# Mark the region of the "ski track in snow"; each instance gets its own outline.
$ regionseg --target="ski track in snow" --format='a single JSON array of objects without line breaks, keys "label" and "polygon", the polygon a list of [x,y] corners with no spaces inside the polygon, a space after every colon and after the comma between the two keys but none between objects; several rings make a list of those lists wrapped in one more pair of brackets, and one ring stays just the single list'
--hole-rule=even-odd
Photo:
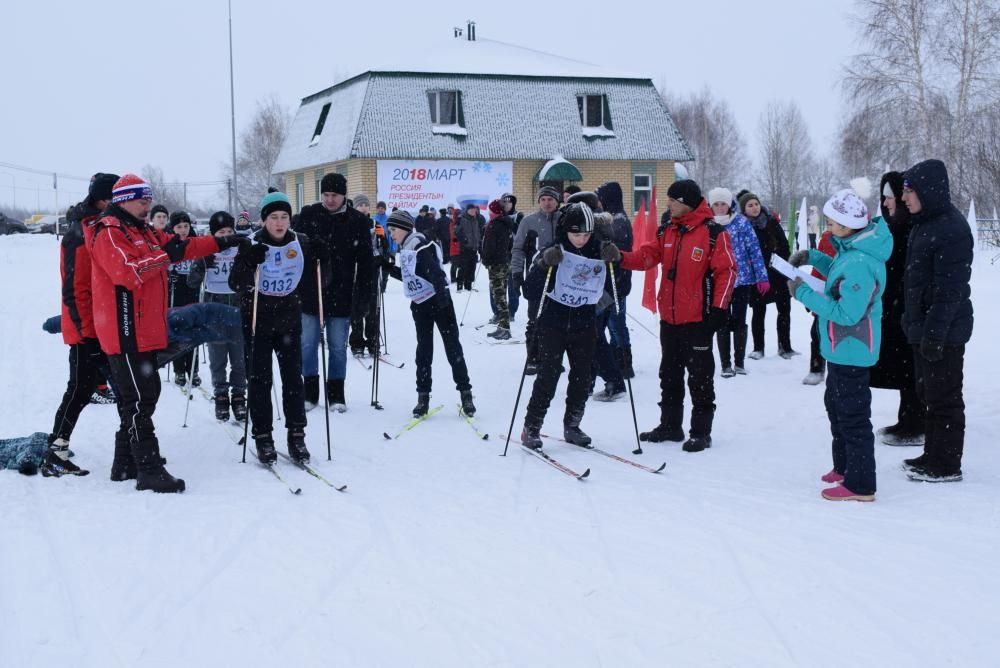
[{"label": "ski track in snow", "polygon": [[[836,504],[820,500],[820,475],[829,469],[829,432],[820,388],[800,385],[808,364],[808,315],[793,304],[793,346],[805,354],[789,362],[775,357],[774,313],[768,317],[768,358],[747,362],[750,376],[716,380],[717,406],[713,448],[698,454],[682,453],[679,444],[644,444],[645,455],[633,456],[634,436],[628,401],[588,404],[583,426],[601,448],[667,469],[658,477],[548,438],[545,451],[575,470],[591,467],[591,479],[577,482],[521,451],[517,441],[533,378],[526,380],[507,458],[501,457],[506,433],[523,363],[524,346],[480,346],[473,327],[460,329],[478,408],[477,425],[492,438],[482,442],[450,407],[458,398],[440,342],[436,343],[433,402],[447,407],[397,440],[385,441],[381,433],[406,423],[414,398],[413,325],[398,282],[390,281],[386,299],[390,347],[403,368],[380,367],[380,412],[369,407],[371,375],[348,361],[347,413],[330,413],[333,461],[327,462],[322,406],[308,413],[307,441],[315,468],[332,481],[350,485],[343,495],[282,460],[280,472],[303,493],[296,498],[251,459],[240,465],[242,428],[215,422],[211,403],[195,393],[184,429],[185,396],[164,386],[154,419],[169,470],[189,484],[186,494],[160,497],[108,479],[117,417],[113,406],[86,407],[72,441],[77,461],[91,476],[50,479],[0,472],[0,604],[0,666],[400,666],[665,666],[994,665],[1000,642],[993,627],[1000,583],[991,573],[1000,541],[1000,513],[994,500],[1000,481],[1000,456],[992,446],[1000,424],[1000,392],[991,338],[1000,324],[1000,267],[989,266],[988,257],[978,257],[972,280],[977,329],[966,355],[967,440],[964,483],[938,486],[907,482],[897,465],[920,450],[877,445],[879,499],[873,504]],[[66,381],[66,346],[40,329],[41,321],[59,311],[58,247],[51,236],[0,237],[0,310],[0,375],[6,388],[0,438],[47,430]],[[628,301],[637,375],[633,382],[640,430],[657,421],[659,347],[655,316],[641,309],[637,292]],[[874,391],[873,422],[876,427],[895,421],[896,393]],[[489,317],[485,274],[465,320],[482,323]],[[559,433],[565,396],[564,378],[548,413],[548,433]],[[285,427],[275,414],[276,447],[284,448]],[[512,334],[523,337],[524,301]]]}]

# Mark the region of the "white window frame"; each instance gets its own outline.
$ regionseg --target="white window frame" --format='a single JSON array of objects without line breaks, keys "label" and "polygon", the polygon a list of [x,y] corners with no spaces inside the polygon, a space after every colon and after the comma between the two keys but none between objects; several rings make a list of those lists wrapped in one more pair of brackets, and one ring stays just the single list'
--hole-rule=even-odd
[{"label": "white window frame", "polygon": [[[580,118],[582,127],[586,130],[591,130],[599,128],[605,128],[604,110],[605,104],[605,96],[602,94],[584,94],[577,95],[578,111]],[[591,119],[589,118],[588,111],[589,106],[588,101],[589,98],[598,98],[600,101],[600,116],[595,126],[588,123]]]},{"label": "white window frame", "polygon": [[297,208],[300,209],[304,206],[304,183],[296,183],[296,200]]},{"label": "white window frame", "polygon": [[[632,198],[633,214],[637,213],[638,209],[635,209],[636,197],[638,193],[644,193],[648,208],[650,202],[652,197],[653,179],[653,175],[650,173],[634,173],[632,176]],[[644,187],[638,187],[636,183],[636,178],[643,177],[648,180],[648,186]]]}]

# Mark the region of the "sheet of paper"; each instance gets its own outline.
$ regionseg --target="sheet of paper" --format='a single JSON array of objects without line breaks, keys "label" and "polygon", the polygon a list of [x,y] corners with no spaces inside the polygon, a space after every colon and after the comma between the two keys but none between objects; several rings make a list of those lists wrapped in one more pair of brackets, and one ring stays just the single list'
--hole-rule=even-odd
[{"label": "sheet of paper", "polygon": [[802,278],[809,287],[815,291],[823,294],[825,290],[825,282],[817,278],[811,274],[793,266],[775,253],[771,258],[771,267],[790,279]]}]

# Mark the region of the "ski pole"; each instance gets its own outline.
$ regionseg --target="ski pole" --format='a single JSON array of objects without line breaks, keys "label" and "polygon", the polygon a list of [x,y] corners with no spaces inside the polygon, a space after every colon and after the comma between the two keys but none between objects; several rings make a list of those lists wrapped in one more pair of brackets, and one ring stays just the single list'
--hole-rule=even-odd
[{"label": "ski pole", "polygon": [[[170,291],[169,308],[172,309],[174,305],[174,284],[172,281],[170,284]],[[167,364],[167,373],[166,382],[170,382],[170,377],[171,368],[172,364]]]},{"label": "ski pole", "polygon": [[[276,386],[276,382],[272,381],[272,393],[273,403],[275,407],[278,422],[283,420],[281,410],[280,403],[278,399],[278,395]],[[272,366],[272,377],[275,378],[280,377],[280,364],[279,367],[279,373],[276,377],[273,371],[273,364]]]},{"label": "ski pole", "polygon": [[478,267],[479,265],[477,261],[474,273],[473,280],[470,284],[467,300],[460,322],[460,326],[464,326],[464,320],[471,301],[472,291],[472,285],[474,285],[478,272]]},{"label": "ski pole", "polygon": [[[252,307],[251,330],[251,334],[248,349],[248,355],[246,356],[248,369],[248,380],[252,377],[254,346],[257,314],[260,269],[258,265],[255,271],[254,280],[254,291]],[[246,463],[246,451],[250,420],[249,414],[244,427],[242,463]],[[250,391],[252,383],[248,382],[247,387],[246,394],[248,406],[250,405]]]},{"label": "ski pole", "polygon": [[[633,454],[643,454],[639,436],[633,391],[630,378],[626,377],[625,380],[627,385],[630,401],[637,448],[633,450]],[[608,268],[612,285],[615,308],[619,315],[621,314],[621,309],[619,301],[615,276],[612,263],[608,262]]]},{"label": "ski pole", "polygon": [[378,388],[380,359],[381,355],[380,336],[379,328],[380,314],[382,310],[382,295],[380,289],[382,269],[380,265],[378,273],[378,282],[376,285],[375,305],[376,311],[374,320],[376,329],[375,337],[375,347],[373,365],[372,387],[371,396],[371,406],[379,410],[383,409],[378,400]]},{"label": "ski pole", "polygon": [[324,403],[325,409],[324,414],[325,420],[328,461],[332,460],[329,418],[329,394],[327,390],[327,368],[325,340],[326,332],[322,293],[323,287],[321,265],[318,259],[316,264],[317,282],[318,304],[320,334],[319,338],[321,351],[321,371],[323,382],[321,390],[324,396]]},{"label": "ski pole", "polygon": [[[512,433],[517,411],[522,393],[528,365],[528,356],[526,355],[524,366],[522,372],[508,432],[506,439],[504,451],[502,456],[506,456],[508,449]],[[536,329],[538,320],[541,316],[545,304],[546,290],[552,271],[552,266],[548,267],[543,285],[541,300],[538,313],[536,317]]]}]

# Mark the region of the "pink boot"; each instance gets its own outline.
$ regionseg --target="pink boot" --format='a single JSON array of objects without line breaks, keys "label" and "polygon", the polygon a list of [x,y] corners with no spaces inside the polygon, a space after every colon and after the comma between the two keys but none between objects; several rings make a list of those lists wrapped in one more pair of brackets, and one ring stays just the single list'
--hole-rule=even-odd
[{"label": "pink boot", "polygon": [[821,477],[821,481],[830,484],[837,484],[842,483],[844,479],[844,475],[838,474],[835,470],[831,470],[831,471]]},{"label": "pink boot", "polygon": [[822,491],[822,497],[827,500],[836,501],[848,501],[873,502],[875,499],[875,494],[867,495],[856,494],[842,485],[838,485]]}]

